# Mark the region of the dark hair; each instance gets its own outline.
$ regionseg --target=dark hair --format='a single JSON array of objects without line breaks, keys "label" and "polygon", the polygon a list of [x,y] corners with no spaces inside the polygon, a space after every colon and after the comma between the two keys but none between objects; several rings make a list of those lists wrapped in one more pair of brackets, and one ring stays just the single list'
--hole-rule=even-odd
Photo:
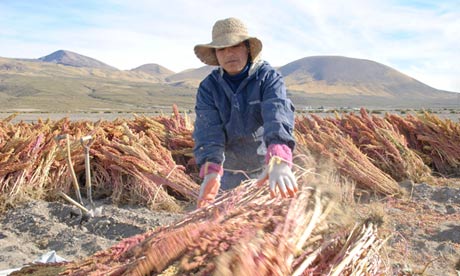
[{"label": "dark hair", "polygon": [[249,39],[248,39],[244,41],[246,47],[249,51],[248,52],[248,61],[251,61],[252,62],[251,49]]}]

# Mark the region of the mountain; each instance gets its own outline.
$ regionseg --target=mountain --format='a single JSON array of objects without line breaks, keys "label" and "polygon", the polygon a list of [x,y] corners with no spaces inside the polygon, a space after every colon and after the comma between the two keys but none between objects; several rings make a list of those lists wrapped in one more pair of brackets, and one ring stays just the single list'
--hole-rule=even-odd
[{"label": "mountain", "polygon": [[158,64],[151,63],[149,64],[145,64],[135,68],[128,71],[129,72],[137,74],[139,78],[148,78],[156,81],[154,82],[163,83],[165,82],[165,78],[173,74],[174,74],[174,72]]},{"label": "mountain", "polygon": [[216,68],[215,66],[209,66],[208,65],[195,69],[188,69],[178,73],[172,75],[166,78],[166,80],[170,82],[174,82],[188,79],[199,80],[203,80],[212,70]]},{"label": "mountain", "polygon": [[[94,59],[68,51],[60,50],[42,58],[31,60],[22,59],[0,58],[0,104],[4,107],[2,111],[28,110],[54,112],[115,110],[122,111],[148,111],[169,108],[174,102],[181,108],[193,109],[197,86],[215,67],[205,66],[176,73],[158,64],[153,63],[145,64],[131,70],[119,70]],[[441,91],[424,84],[392,68],[374,61],[337,56],[314,56],[300,59],[276,68],[284,77],[289,96],[293,101],[297,109],[319,106],[337,107],[402,108],[458,107],[460,103],[460,93]]]},{"label": "mountain", "polygon": [[339,56],[314,56],[300,59],[287,64],[279,68],[280,73],[285,77],[286,85],[292,90],[306,91],[310,93],[377,96],[390,97],[412,96],[432,96],[438,93],[439,91],[385,65],[370,60],[351,58]]},{"label": "mountain", "polygon": [[[427,85],[388,66],[369,60],[337,56],[313,56],[303,58],[292,62],[278,68],[279,72],[284,76],[285,82],[291,97],[295,101],[303,100],[303,104],[308,106],[323,105],[348,106],[397,107],[408,107],[425,108],[431,106],[458,106],[458,98],[460,94],[436,89]],[[308,99],[305,100],[304,94],[308,94]]]},{"label": "mountain", "polygon": [[168,76],[165,80],[173,85],[194,88],[198,88],[199,84],[207,75],[211,73],[212,70],[216,68],[215,66],[209,66],[208,65],[195,69],[190,69]]},{"label": "mountain", "polygon": [[142,72],[159,76],[165,76],[163,77],[169,76],[174,74],[174,72],[158,64],[152,63],[148,64],[145,64],[130,70],[131,71],[138,72]]},{"label": "mountain", "polygon": [[38,58],[38,60],[43,62],[47,62],[65,65],[67,66],[80,67],[97,68],[102,69],[119,70],[115,68],[97,60],[89,57],[65,50],[59,50],[46,56]]},{"label": "mountain", "polygon": [[77,67],[35,60],[0,58],[0,104],[3,112],[26,112],[30,111],[37,112],[115,112],[119,111],[128,112],[140,112],[170,109],[173,102],[183,108],[193,108],[196,89],[174,87],[164,83],[164,78],[159,79],[157,76],[141,72],[85,67]]}]

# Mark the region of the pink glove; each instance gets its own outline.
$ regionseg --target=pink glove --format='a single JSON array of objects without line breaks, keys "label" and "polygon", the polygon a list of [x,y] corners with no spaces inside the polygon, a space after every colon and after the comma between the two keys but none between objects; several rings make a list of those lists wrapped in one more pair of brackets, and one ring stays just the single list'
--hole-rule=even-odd
[{"label": "pink glove", "polygon": [[216,173],[220,175],[221,177],[223,174],[223,167],[220,165],[215,163],[209,162],[207,162],[201,166],[199,175],[202,179],[203,178],[208,174],[212,173]]},{"label": "pink glove", "polygon": [[201,208],[206,206],[212,203],[217,195],[220,187],[220,181],[223,174],[223,170],[222,166],[211,162],[207,162],[200,168],[200,177],[204,177],[203,181],[201,185],[197,204],[197,208]]},{"label": "pink glove", "polygon": [[201,185],[198,199],[197,208],[201,208],[206,206],[212,203],[217,195],[220,187],[220,175],[216,173],[213,173],[206,175]]}]

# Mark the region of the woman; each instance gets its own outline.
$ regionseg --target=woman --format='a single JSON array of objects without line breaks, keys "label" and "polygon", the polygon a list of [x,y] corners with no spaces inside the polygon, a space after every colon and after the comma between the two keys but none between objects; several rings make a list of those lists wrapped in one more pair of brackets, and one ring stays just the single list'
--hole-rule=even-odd
[{"label": "woman", "polygon": [[194,153],[197,163],[200,167],[200,175],[203,179],[198,200],[198,207],[203,207],[213,202],[220,188],[226,190],[236,187],[243,180],[259,175],[259,184],[269,180],[272,197],[279,191],[283,197],[294,196],[297,191],[297,182],[291,170],[292,162],[292,151],[295,145],[293,134],[294,120],[294,107],[286,94],[286,90],[282,76],[267,63],[259,58],[263,43],[258,38],[249,36],[245,24],[236,18],[227,18],[216,22],[212,29],[212,43],[196,45],[194,49],[198,58],[207,65],[218,66],[201,82],[197,93],[195,110],[196,117],[193,135],[195,142]]}]

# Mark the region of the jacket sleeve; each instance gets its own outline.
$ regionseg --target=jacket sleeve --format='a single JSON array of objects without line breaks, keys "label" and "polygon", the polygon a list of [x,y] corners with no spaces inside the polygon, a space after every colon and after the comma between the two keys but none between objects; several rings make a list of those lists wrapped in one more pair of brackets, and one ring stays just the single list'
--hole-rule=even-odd
[{"label": "jacket sleeve", "polygon": [[196,101],[195,111],[196,117],[194,125],[193,137],[195,143],[194,150],[194,154],[197,164],[201,167],[206,162],[211,162],[221,165],[224,160],[225,135],[222,121],[217,108],[215,104],[211,89],[213,89],[210,81],[205,79],[199,86]]},{"label": "jacket sleeve", "polygon": [[293,134],[294,124],[294,113],[295,109],[290,99],[287,98],[286,88],[282,76],[276,71],[273,69],[267,72],[262,83],[262,114],[264,125],[264,140],[267,147],[268,147],[272,144],[285,144],[292,150],[294,150],[295,142]]}]

